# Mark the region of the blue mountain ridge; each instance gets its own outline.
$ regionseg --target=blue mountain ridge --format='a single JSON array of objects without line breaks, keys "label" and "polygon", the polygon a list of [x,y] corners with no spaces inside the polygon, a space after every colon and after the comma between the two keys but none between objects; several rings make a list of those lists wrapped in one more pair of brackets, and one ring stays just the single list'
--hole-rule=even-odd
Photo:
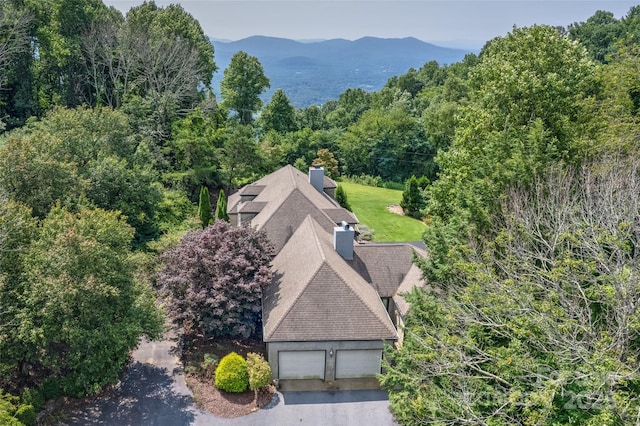
[{"label": "blue mountain ridge", "polygon": [[441,65],[454,63],[462,60],[466,54],[472,51],[443,47],[424,42],[414,38],[388,39],[365,37],[353,41],[342,39],[311,42],[301,42],[288,39],[262,36],[253,36],[241,40],[229,42],[212,40],[214,48],[214,59],[219,68],[212,81],[214,89],[219,97],[219,86],[224,71],[228,66],[233,55],[239,51],[244,51],[259,59],[271,84],[271,88],[261,97],[266,103],[276,89],[283,88],[294,107],[305,107],[313,104],[320,105],[339,96],[346,88],[361,88],[367,91],[376,91],[381,89],[390,77],[406,73],[412,67],[417,69],[429,61],[435,60]]}]

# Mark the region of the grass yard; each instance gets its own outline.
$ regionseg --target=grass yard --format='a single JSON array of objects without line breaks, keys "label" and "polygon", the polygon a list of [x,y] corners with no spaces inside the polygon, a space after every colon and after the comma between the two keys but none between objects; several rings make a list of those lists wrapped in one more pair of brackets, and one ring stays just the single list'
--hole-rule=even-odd
[{"label": "grass yard", "polygon": [[420,241],[426,225],[415,219],[393,213],[387,210],[387,206],[400,203],[402,196],[402,191],[368,186],[347,182],[339,182],[346,192],[348,201],[359,221],[375,231],[373,240],[380,242],[393,242]]}]

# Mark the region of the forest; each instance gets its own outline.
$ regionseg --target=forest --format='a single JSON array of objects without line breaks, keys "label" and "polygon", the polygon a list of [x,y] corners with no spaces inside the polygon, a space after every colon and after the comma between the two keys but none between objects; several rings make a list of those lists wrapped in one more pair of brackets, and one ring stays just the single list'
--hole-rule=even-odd
[{"label": "forest", "polygon": [[[387,350],[381,385],[388,391],[392,410],[400,424],[477,425],[548,424],[622,425],[636,423],[640,417],[640,262],[640,160],[638,152],[640,97],[640,6],[619,20],[606,10],[564,28],[541,25],[517,29],[487,42],[479,54],[447,66],[432,62],[392,78],[376,93],[352,87],[324,104],[295,109],[280,87],[264,106],[259,96],[271,85],[258,59],[239,51],[224,71],[217,68],[214,49],[196,19],[176,4],[162,8],[149,1],[123,14],[97,0],[7,0],[0,2],[0,418],[1,424],[32,424],[45,401],[62,396],[92,395],[117,380],[142,335],[153,339],[162,333],[166,314],[156,302],[158,271],[185,233],[202,227],[197,212],[202,193],[210,193],[209,202],[288,163],[304,170],[313,163],[323,164],[333,178],[406,187],[405,209],[426,223],[424,237],[429,257],[418,262],[429,285],[406,296],[411,304],[402,348]],[[219,100],[213,95],[212,74],[222,73]]]}]

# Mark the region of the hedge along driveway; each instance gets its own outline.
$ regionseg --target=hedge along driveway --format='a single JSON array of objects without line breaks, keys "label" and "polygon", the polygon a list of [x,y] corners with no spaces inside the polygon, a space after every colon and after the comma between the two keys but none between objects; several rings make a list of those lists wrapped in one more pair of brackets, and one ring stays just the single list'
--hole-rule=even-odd
[{"label": "hedge along driveway", "polygon": [[394,204],[399,205],[402,198],[402,191],[368,186],[347,182],[338,182],[345,189],[349,203],[360,222],[375,230],[373,241],[384,242],[397,242],[418,241],[422,240],[422,235],[425,229],[424,223],[415,219],[390,212],[387,207]]}]

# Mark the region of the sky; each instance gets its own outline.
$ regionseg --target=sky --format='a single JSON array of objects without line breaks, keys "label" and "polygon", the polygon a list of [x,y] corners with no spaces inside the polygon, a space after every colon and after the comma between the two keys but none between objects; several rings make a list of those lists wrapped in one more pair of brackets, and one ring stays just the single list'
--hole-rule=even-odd
[{"label": "sky", "polygon": [[[237,40],[254,35],[261,35],[299,40],[317,40],[339,38],[353,40],[366,36],[389,38],[414,37],[424,41],[449,46],[479,48],[490,39],[507,34],[515,26],[521,27],[539,24],[567,27],[571,23],[585,21],[598,10],[605,10],[613,13],[616,18],[622,18],[632,6],[640,4],[640,0],[632,1],[613,0],[603,1],[575,0],[506,0],[498,1],[476,0],[401,0],[397,1],[383,0],[210,0],[155,0],[158,7],[177,2],[199,21],[206,35],[214,39]],[[102,0],[109,6],[114,6],[124,13],[134,6],[142,4],[144,0]]]}]

